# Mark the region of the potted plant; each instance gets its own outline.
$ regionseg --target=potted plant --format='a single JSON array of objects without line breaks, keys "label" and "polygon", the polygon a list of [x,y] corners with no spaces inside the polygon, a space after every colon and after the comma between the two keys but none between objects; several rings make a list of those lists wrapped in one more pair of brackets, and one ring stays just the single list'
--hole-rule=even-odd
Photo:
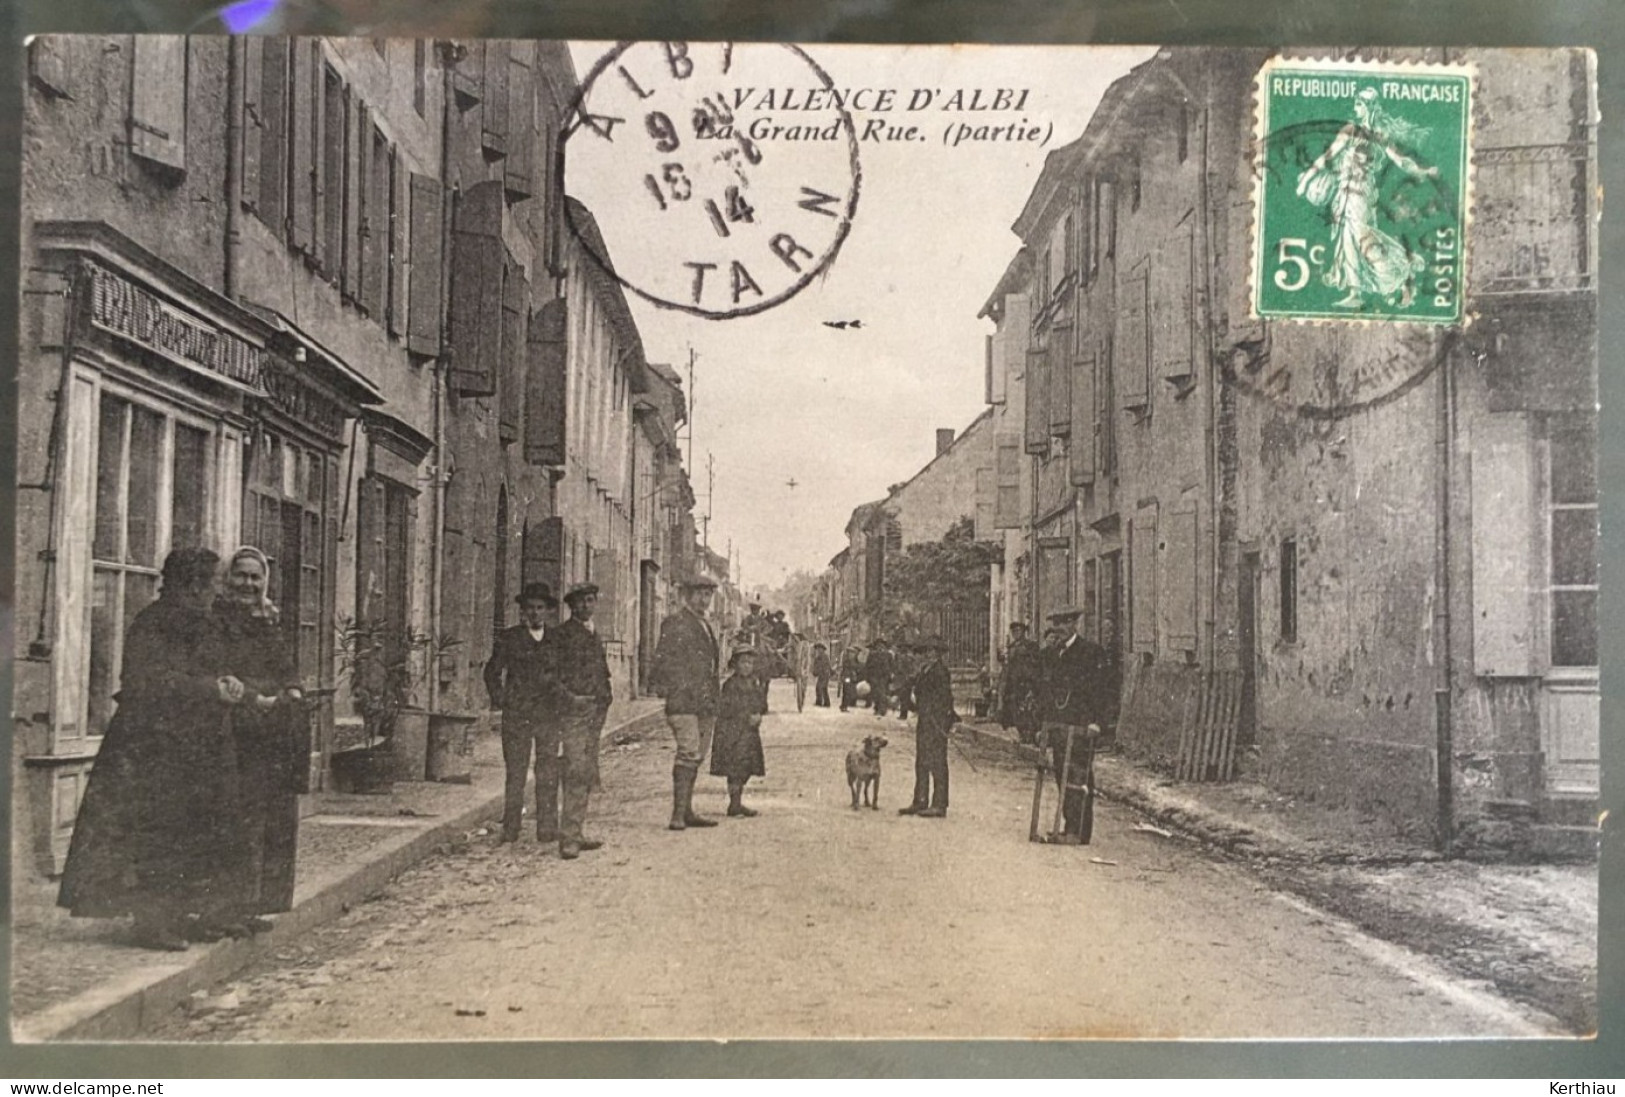
[{"label": "potted plant", "polygon": [[348,783],[357,791],[386,791],[393,780],[424,780],[427,772],[428,714],[416,701],[428,671],[422,654],[437,645],[433,637],[408,628],[398,628],[383,621],[340,618],[336,635],[341,677],[348,681],[355,714],[362,720],[365,741],[361,747],[334,753],[334,777],[341,787]]}]

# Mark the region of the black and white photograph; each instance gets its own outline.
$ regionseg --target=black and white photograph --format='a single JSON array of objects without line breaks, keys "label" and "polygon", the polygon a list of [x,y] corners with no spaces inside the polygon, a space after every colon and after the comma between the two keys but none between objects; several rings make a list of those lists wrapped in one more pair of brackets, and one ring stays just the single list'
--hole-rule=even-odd
[{"label": "black and white photograph", "polygon": [[[27,41],[22,111],[10,954],[13,1041],[182,1044],[646,1040],[1584,1040],[1598,1032],[1600,745],[1597,56],[1588,49],[870,44],[290,36],[262,33],[38,35]],[[224,8],[228,31],[256,30],[253,2]]]}]

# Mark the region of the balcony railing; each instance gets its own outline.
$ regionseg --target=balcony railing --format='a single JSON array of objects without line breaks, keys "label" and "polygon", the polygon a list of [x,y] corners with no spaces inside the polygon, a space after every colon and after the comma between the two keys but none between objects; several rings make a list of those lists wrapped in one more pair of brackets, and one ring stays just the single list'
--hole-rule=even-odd
[{"label": "balcony railing", "polygon": [[1595,288],[1596,253],[1597,177],[1594,143],[1582,142],[1482,149],[1475,151],[1475,194],[1470,233],[1472,284],[1477,295],[1546,293],[1587,291]]}]

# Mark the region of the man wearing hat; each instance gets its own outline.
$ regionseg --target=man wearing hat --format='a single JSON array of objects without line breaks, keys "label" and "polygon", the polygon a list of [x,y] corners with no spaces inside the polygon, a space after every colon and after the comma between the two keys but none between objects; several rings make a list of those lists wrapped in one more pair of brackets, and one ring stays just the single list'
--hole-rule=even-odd
[{"label": "man wearing hat", "polygon": [[899,810],[899,814],[938,818],[946,816],[949,798],[948,748],[951,731],[958,718],[954,711],[951,675],[944,661],[945,644],[934,638],[921,643],[916,647],[925,654],[914,685],[917,712],[916,743],[916,781],[911,805]]},{"label": "man wearing hat", "polygon": [[999,686],[1000,724],[1006,728],[1016,727],[1021,743],[1036,743],[1042,720],[1040,697],[1043,684],[1043,665],[1039,645],[1028,637],[1026,623],[1018,621],[1010,624],[1010,641],[1007,649]]},{"label": "man wearing hat", "polygon": [[706,615],[717,584],[701,576],[681,585],[682,606],[661,623],[652,677],[653,690],[665,699],[665,716],[675,742],[673,770],[673,809],[669,827],[673,830],[716,826],[716,821],[696,814],[691,807],[696,777],[710,747],[718,709],[719,647],[716,632]]},{"label": "man wearing hat", "polygon": [[548,583],[535,582],[526,584],[516,599],[520,609],[520,623],[497,633],[491,657],[482,674],[491,706],[502,711],[501,734],[506,775],[501,842],[518,840],[523,811],[524,789],[534,747],[538,841],[558,841],[558,794],[560,777],[558,708],[560,691],[555,647],[547,621],[558,604]]},{"label": "man wearing hat", "polygon": [[[812,656],[812,671],[815,681],[815,695],[814,704],[818,707],[831,707],[829,684],[834,674],[834,669],[825,643],[819,642],[814,644]],[[845,708],[845,697],[843,691],[843,712]]]},{"label": "man wearing hat", "polygon": [[591,791],[598,775],[599,738],[613,697],[607,658],[592,621],[600,588],[590,583],[573,586],[564,597],[571,617],[553,630],[560,690],[560,735],[563,751],[563,806],[560,830],[560,857],[574,860],[580,852],[599,849],[603,842],[583,837],[582,827]]},{"label": "man wearing hat", "polygon": [[886,715],[892,677],[895,668],[894,657],[883,637],[878,637],[873,640],[865,665],[864,675],[871,688],[871,705],[876,716]]},{"label": "man wearing hat", "polygon": [[[1082,611],[1074,606],[1049,614],[1049,620],[1066,633],[1045,663],[1043,698],[1045,726],[1058,783],[1063,790],[1062,808],[1064,823],[1063,840],[1087,845],[1092,835],[1092,797],[1079,789],[1066,790],[1066,785],[1083,786],[1090,778],[1096,733],[1109,719],[1113,700],[1110,667],[1105,649],[1079,635],[1078,626]],[[1066,731],[1074,728],[1070,775],[1062,773],[1066,749]]]}]

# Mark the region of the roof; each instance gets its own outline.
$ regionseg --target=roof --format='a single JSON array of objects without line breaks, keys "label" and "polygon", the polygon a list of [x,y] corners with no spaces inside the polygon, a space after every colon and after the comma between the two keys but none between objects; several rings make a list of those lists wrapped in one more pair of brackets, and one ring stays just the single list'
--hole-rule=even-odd
[{"label": "roof", "polygon": [[958,434],[950,445],[944,450],[936,454],[923,466],[905,481],[893,487],[884,502],[889,502],[906,489],[939,461],[950,455],[985,422],[990,420],[995,406],[989,405],[962,431]]},{"label": "roof", "polygon": [[1015,254],[984,305],[977,315],[978,319],[1002,313],[1004,297],[1023,288],[1032,276],[1034,263],[1032,249],[1024,245]]},{"label": "roof", "polygon": [[623,286],[614,270],[612,258],[593,214],[577,199],[566,196],[565,207],[567,225],[589,253],[591,261],[580,266],[599,294],[615,334],[627,349],[630,365],[629,373],[633,393],[646,392],[648,387],[647,364],[640,334],[627,302]]},{"label": "roof", "polygon": [[860,505],[853,510],[845,528],[848,535],[856,528],[862,528],[872,517],[875,512],[885,504],[885,498]]}]

